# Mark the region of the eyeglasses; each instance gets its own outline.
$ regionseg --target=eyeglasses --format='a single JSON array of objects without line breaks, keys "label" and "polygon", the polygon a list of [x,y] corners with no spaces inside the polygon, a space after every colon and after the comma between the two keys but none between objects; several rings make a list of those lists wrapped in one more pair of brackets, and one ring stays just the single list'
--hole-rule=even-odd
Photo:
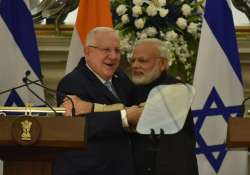
[{"label": "eyeglasses", "polygon": [[99,50],[106,54],[111,54],[113,50],[116,54],[120,54],[121,51],[120,48],[104,48],[96,46],[91,45],[87,47],[91,47]]}]

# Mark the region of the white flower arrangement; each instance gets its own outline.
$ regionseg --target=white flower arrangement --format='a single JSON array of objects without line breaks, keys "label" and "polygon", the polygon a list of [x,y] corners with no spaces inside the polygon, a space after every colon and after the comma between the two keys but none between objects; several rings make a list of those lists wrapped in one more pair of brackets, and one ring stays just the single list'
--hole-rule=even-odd
[{"label": "white flower arrangement", "polygon": [[189,82],[192,81],[199,41],[201,24],[203,9],[203,0],[114,0],[112,1],[113,20],[115,29],[118,30],[121,36],[121,48],[125,57],[129,59],[131,56],[131,51],[136,40],[144,38],[150,38],[155,37],[160,39],[165,42],[167,49],[171,51],[171,65],[168,71],[175,76],[180,76],[185,80]]}]

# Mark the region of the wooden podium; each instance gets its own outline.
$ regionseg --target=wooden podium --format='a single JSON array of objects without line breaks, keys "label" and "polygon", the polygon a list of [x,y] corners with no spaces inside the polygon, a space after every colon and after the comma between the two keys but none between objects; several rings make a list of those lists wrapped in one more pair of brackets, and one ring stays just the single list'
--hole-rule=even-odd
[{"label": "wooden podium", "polygon": [[0,157],[4,162],[3,171],[4,175],[52,175],[52,164],[57,155],[68,149],[84,149],[86,144],[85,133],[85,117],[79,117],[70,118],[64,117],[18,117],[13,116],[9,117],[0,117]]},{"label": "wooden podium", "polygon": [[250,118],[235,117],[231,117],[228,122],[227,139],[227,143],[226,143],[228,148],[250,148]]}]

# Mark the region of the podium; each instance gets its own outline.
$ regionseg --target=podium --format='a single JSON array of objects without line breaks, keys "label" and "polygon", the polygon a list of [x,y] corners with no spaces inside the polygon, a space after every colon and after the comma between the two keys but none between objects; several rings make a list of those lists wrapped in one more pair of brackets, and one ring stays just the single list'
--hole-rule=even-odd
[{"label": "podium", "polygon": [[0,117],[0,158],[4,161],[3,174],[6,175],[51,175],[53,162],[57,155],[68,149],[84,149],[86,145],[85,128],[85,117],[24,117],[10,116],[8,117]]},{"label": "podium", "polygon": [[226,144],[228,148],[250,148],[250,118],[234,117],[230,117],[228,123],[227,138],[227,142]]}]

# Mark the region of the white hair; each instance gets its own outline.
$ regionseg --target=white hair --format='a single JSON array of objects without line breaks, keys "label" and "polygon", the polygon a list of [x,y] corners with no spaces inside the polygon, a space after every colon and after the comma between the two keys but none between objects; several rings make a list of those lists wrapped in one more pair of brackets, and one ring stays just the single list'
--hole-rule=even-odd
[{"label": "white hair", "polygon": [[164,44],[164,42],[156,38],[147,38],[139,40],[135,43],[134,48],[135,48],[140,45],[149,43],[157,45],[158,51],[157,49],[157,54],[159,54],[159,56],[165,59],[169,60],[171,57],[171,55],[168,48],[166,44]]},{"label": "white hair", "polygon": [[96,27],[94,28],[87,34],[86,39],[85,46],[88,46],[96,44],[93,42],[95,42],[94,38],[97,33],[106,32],[114,32],[117,36],[118,40],[119,39],[119,35],[117,33],[113,28],[109,27]]}]

